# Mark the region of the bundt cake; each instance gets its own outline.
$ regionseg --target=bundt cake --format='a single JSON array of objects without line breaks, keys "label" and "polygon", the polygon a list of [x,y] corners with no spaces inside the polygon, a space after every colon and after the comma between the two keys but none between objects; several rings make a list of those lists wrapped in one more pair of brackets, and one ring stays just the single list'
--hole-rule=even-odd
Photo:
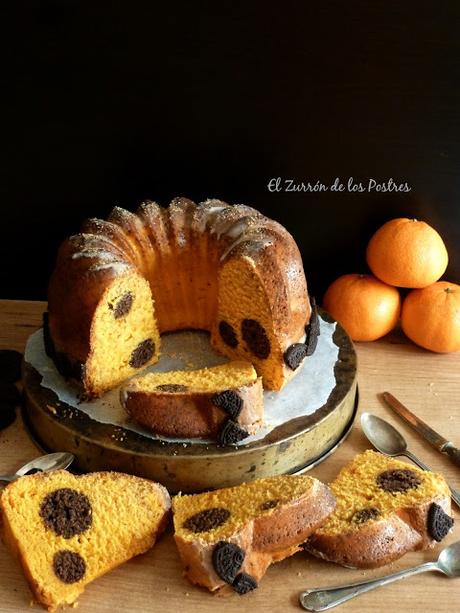
[{"label": "bundt cake", "polygon": [[67,239],[59,250],[56,266],[49,284],[49,326],[47,346],[61,372],[82,382],[85,393],[89,396],[98,396],[157,360],[160,350],[160,333],[185,329],[202,329],[211,332],[211,342],[218,351],[232,359],[244,359],[253,363],[266,388],[279,390],[293,374],[307,354],[307,347],[304,343],[311,310],[300,254],[293,238],[281,225],[249,207],[210,200],[198,205],[185,198],[177,198],[165,209],[152,202],[143,203],[135,214],[116,207],[106,221],[91,219],[85,223],[81,233]]},{"label": "bundt cake", "polygon": [[174,537],[189,580],[210,590],[235,591],[241,594],[254,589],[270,564],[283,559],[298,551],[302,541],[324,522],[335,506],[334,497],[327,486],[312,477],[283,475],[261,479],[238,486],[195,495],[179,495],[174,497],[172,504],[175,533]]},{"label": "bundt cake", "polygon": [[400,557],[409,551],[428,548],[443,539],[452,527],[454,521],[450,516],[450,491],[443,477],[432,472],[424,471],[405,463],[372,451],[366,451],[358,456],[342,470],[330,486],[337,500],[336,509],[324,524],[305,544],[306,549],[317,556],[349,567],[370,568],[384,565]]},{"label": "bundt cake", "polygon": [[170,508],[170,500],[167,490],[160,485],[147,480],[119,473],[103,472],[77,477],[66,471],[56,471],[23,477],[5,488],[0,499],[3,535],[5,542],[20,561],[35,599],[51,611],[59,606],[73,604],[88,583],[120,564],[152,547],[166,524]]},{"label": "bundt cake", "polygon": [[223,446],[237,443],[256,431],[263,421],[263,392],[262,383],[254,368],[248,361],[231,361],[223,365],[191,371],[172,371],[164,373],[150,373],[133,378],[122,387],[120,393],[121,403],[133,420],[148,428],[157,434],[175,437],[214,437]]}]

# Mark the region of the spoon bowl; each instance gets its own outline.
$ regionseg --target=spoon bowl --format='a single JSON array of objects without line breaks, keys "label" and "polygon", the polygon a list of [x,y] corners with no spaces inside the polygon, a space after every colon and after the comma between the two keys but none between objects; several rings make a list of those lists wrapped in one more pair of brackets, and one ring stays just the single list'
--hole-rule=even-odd
[{"label": "spoon bowl", "polygon": [[389,423],[383,419],[375,415],[368,413],[363,413],[361,417],[361,426],[366,436],[378,451],[387,455],[392,456],[404,455],[407,451],[407,445],[406,441],[400,433]]},{"label": "spoon bowl", "polygon": [[41,456],[27,463],[19,469],[12,475],[0,475],[0,481],[5,481],[10,482],[28,474],[32,474],[36,472],[47,472],[62,469],[66,469],[72,463],[75,458],[73,454],[66,452],[55,452],[57,453],[48,454]]},{"label": "spoon bowl", "polygon": [[443,549],[439,555],[437,564],[439,569],[445,574],[450,577],[456,577],[460,576],[460,541],[458,541]]}]

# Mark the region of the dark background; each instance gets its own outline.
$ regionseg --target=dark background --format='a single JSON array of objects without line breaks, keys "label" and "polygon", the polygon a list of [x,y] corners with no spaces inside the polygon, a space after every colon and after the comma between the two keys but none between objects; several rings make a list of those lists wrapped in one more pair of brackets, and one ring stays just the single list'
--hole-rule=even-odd
[{"label": "dark background", "polygon": [[[313,3],[304,1],[260,2],[78,2],[74,0],[49,0],[26,2],[1,3],[2,40],[7,42],[3,56],[1,200],[3,275],[1,297],[44,299],[58,244],[68,235],[76,232],[85,216],[106,216],[115,204],[134,210],[145,197],[166,204],[177,194],[199,200],[209,197],[250,204],[280,221],[293,233],[302,251],[309,285],[318,296],[338,274],[365,271],[364,249],[371,234],[383,222],[395,216],[418,217],[432,224],[444,237],[451,259],[445,278],[460,283],[460,2],[400,2],[366,1]],[[413,190],[408,194],[268,193],[267,182],[276,176],[329,184],[334,178],[407,182]]]}]

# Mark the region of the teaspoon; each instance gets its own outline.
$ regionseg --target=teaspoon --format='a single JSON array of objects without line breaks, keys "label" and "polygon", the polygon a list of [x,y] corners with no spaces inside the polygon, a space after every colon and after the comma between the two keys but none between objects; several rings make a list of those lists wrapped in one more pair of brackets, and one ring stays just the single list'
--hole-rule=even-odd
[{"label": "teaspoon", "polygon": [[[365,435],[375,448],[383,454],[394,457],[399,456],[404,456],[410,459],[417,465],[424,470],[432,470],[408,450],[406,441],[399,431],[386,421],[378,416],[367,413],[363,413],[361,417],[361,425]],[[451,494],[451,498],[460,508],[460,493],[453,488],[448,483]]]},{"label": "teaspoon", "polygon": [[460,576],[460,540],[442,550],[436,562],[425,563],[384,577],[346,585],[320,589],[313,589],[302,592],[299,597],[301,606],[308,611],[324,611],[343,603],[361,594],[369,591],[375,588],[404,578],[428,571],[437,571],[442,573],[449,577],[456,577]]},{"label": "teaspoon", "polygon": [[27,463],[11,475],[0,475],[0,481],[11,482],[29,473],[33,475],[33,472],[47,472],[67,468],[74,461],[74,455],[67,452],[59,452],[41,456]]}]

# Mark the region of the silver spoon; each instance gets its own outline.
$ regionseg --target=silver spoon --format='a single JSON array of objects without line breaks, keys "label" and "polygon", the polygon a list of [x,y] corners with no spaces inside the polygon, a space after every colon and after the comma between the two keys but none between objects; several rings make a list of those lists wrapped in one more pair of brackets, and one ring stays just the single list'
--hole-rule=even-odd
[{"label": "silver spoon", "polygon": [[66,452],[58,452],[41,456],[27,463],[11,475],[0,475],[0,481],[12,482],[32,471],[37,472],[46,472],[68,468],[75,458],[73,454]]},{"label": "silver spoon", "polygon": [[[404,456],[410,459],[417,465],[424,470],[432,470],[408,450],[406,441],[400,432],[389,423],[380,417],[367,413],[363,413],[361,417],[361,425],[365,435],[377,450],[386,455],[394,457],[399,456]],[[451,494],[452,499],[460,508],[460,493],[453,488],[448,484]]]},{"label": "silver spoon", "polygon": [[337,586],[321,589],[313,589],[302,592],[299,597],[301,606],[308,611],[325,611],[349,600],[360,594],[367,592],[377,587],[411,576],[428,571],[438,571],[450,577],[456,577],[460,576],[460,540],[442,550],[436,562],[425,563],[381,578],[341,586]]}]

